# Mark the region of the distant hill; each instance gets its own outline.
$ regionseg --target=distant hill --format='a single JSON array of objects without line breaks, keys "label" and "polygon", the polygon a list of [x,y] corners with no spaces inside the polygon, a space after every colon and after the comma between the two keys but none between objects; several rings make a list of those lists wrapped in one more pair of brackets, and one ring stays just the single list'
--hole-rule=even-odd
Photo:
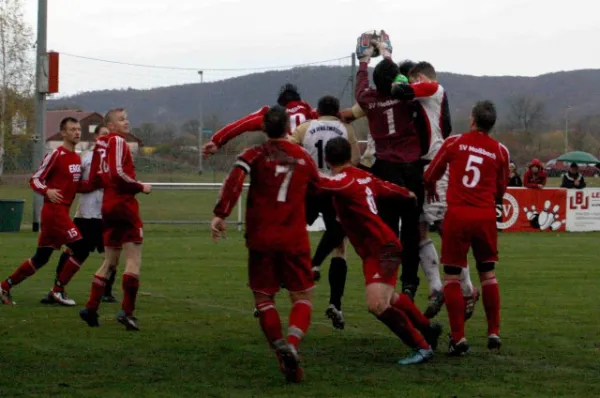
[{"label": "distant hill", "polygon": [[[76,106],[88,111],[104,112],[111,107],[122,106],[128,109],[132,123],[137,125],[143,122],[165,123],[172,122],[180,124],[189,119],[197,119],[199,115],[198,103],[203,102],[205,116],[213,115],[222,125],[266,105],[274,103],[280,86],[289,81],[297,84],[304,99],[315,105],[319,97],[325,94],[341,95],[342,105],[351,105],[352,95],[347,84],[351,68],[319,66],[299,68],[283,71],[270,71],[214,82],[182,85],[146,90],[111,90],[88,92],[49,102],[49,109]],[[508,117],[510,99],[516,96],[528,96],[544,103],[547,120],[556,124],[564,120],[566,107],[571,106],[570,117],[576,119],[581,117],[600,114],[600,70],[579,70],[575,71],[560,72],[531,77],[500,76],[496,77],[485,76],[481,77],[440,72],[439,79],[448,91],[453,120],[465,120],[472,105],[477,99],[492,99],[497,105],[501,120]]]}]

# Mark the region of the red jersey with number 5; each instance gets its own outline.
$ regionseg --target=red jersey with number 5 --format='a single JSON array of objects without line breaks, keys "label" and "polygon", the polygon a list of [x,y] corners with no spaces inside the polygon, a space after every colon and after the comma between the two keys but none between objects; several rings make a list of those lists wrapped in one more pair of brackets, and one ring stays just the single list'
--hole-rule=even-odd
[{"label": "red jersey with number 5", "polygon": [[[210,140],[219,147],[223,146],[232,139],[246,132],[261,131],[265,112],[269,111],[269,106],[265,106],[257,111],[225,126],[214,134]],[[286,106],[286,110],[290,119],[290,134],[301,124],[308,120],[316,119],[319,115],[306,102],[300,101],[291,101]]]},{"label": "red jersey with number 5", "polygon": [[386,244],[395,243],[400,248],[400,243],[396,235],[382,220],[378,214],[376,203],[377,197],[408,197],[409,191],[403,187],[381,180],[369,173],[350,165],[340,173],[334,176],[327,176],[321,175],[321,181],[320,185],[322,189],[332,193],[334,200],[334,204],[338,218],[344,230],[359,256],[363,259],[379,255],[381,247]]},{"label": "red jersey with number 5", "polygon": [[282,140],[272,141],[245,150],[238,158],[233,169],[228,176],[222,188],[219,200],[214,210],[215,216],[226,218],[236,204],[243,187],[245,176],[249,173],[251,180],[247,199],[246,218],[246,242],[249,249],[259,251],[273,251],[302,252],[310,249],[306,225],[305,204],[306,191],[309,184],[317,184],[319,179],[318,169],[310,156],[301,146]]},{"label": "red jersey with number 5", "polygon": [[447,194],[448,208],[464,206],[488,209],[495,216],[495,200],[503,198],[509,179],[509,153],[506,147],[486,134],[478,131],[473,131],[459,135],[447,138],[427,169],[424,177],[427,191],[435,188],[435,182],[442,177],[447,167],[449,168],[449,180]]}]

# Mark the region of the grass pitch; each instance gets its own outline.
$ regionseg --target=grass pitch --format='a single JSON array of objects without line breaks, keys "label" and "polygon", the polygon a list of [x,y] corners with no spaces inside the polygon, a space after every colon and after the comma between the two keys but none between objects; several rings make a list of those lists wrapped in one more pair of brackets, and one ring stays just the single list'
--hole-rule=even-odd
[{"label": "grass pitch", "polygon": [[[395,362],[409,352],[389,331],[365,310],[363,280],[357,255],[350,249],[348,283],[344,300],[346,331],[333,330],[323,314],[329,297],[326,277],[317,287],[311,328],[301,348],[307,378],[303,384],[287,386],[252,314],[253,306],[250,292],[246,286],[246,253],[242,236],[231,225],[228,240],[213,245],[206,226],[147,225],[146,229],[140,292],[137,314],[142,332],[129,334],[114,320],[120,306],[113,304],[101,306],[101,328],[91,329],[78,318],[78,311],[87,299],[92,276],[102,258],[93,253],[68,288],[69,293],[79,304],[77,308],[45,307],[38,302],[52,285],[57,254],[42,271],[13,290],[16,307],[0,307],[0,397],[412,397],[596,397],[600,388],[600,337],[597,311],[600,270],[597,263],[599,233],[582,234],[562,233],[500,234],[501,261],[497,273],[501,291],[503,351],[495,356],[486,351],[486,323],[481,303],[466,328],[473,350],[466,358],[446,358],[444,339],[433,362],[418,367],[399,367]],[[139,196],[144,219],[209,219],[217,192],[203,191],[158,191],[149,196]],[[34,251],[37,236],[25,228],[19,233],[0,233],[0,278],[4,278]],[[31,192],[25,185],[0,187],[0,198],[27,198],[24,225],[31,223]],[[290,306],[284,292],[276,300],[284,325]],[[426,302],[426,284],[420,288],[416,302],[424,309]],[[448,330],[445,309],[438,317]],[[311,234],[314,248],[320,234]]]}]

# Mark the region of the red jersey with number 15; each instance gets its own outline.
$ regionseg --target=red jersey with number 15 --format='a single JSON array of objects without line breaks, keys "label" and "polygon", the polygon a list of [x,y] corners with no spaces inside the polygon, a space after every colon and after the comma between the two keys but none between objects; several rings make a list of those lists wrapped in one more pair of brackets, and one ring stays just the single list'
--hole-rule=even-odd
[{"label": "red jersey with number 15", "polygon": [[251,180],[247,199],[246,218],[246,240],[248,249],[260,251],[286,251],[292,253],[303,252],[310,249],[306,223],[305,200],[308,184],[317,184],[319,179],[318,169],[309,154],[300,146],[284,140],[277,140],[247,149],[239,156],[234,168],[228,176],[222,188],[219,200],[214,210],[215,216],[226,218],[236,204],[243,187],[245,176],[249,173]]},{"label": "red jersey with number 15", "polygon": [[328,191],[332,194],[337,215],[344,230],[359,256],[363,259],[379,255],[382,246],[393,242],[400,248],[400,243],[396,235],[380,218],[375,200],[379,197],[408,197],[409,191],[403,187],[381,180],[369,173],[350,165],[340,173],[334,176],[321,175],[320,185],[322,189]]},{"label": "red jersey with number 15", "polygon": [[427,190],[435,189],[435,182],[442,177],[447,167],[449,168],[449,178],[447,194],[447,203],[449,208],[464,206],[487,209],[495,215],[495,201],[503,197],[509,180],[509,153],[506,147],[486,134],[478,131],[473,131],[460,135],[449,137],[444,143],[426,171],[424,177]]}]

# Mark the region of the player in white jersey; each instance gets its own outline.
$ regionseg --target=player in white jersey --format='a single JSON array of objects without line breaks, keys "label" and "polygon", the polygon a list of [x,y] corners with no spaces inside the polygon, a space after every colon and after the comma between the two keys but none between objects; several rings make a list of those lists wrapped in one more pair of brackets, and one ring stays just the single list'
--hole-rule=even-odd
[{"label": "player in white jersey", "polygon": [[[103,227],[101,210],[102,206],[103,188],[92,192],[80,195],[78,207],[73,220],[82,235],[83,241],[90,253],[96,251],[99,253],[104,253],[103,237]],[[82,180],[88,180],[90,173],[90,169],[93,155],[93,151],[89,150],[81,154]],[[102,301],[107,302],[118,302],[112,293],[112,288],[114,284],[116,273],[116,264],[111,267],[111,272]],[[109,130],[103,125],[97,125],[94,131],[94,139],[109,134]],[[69,258],[69,253],[63,253],[59,261],[57,268],[57,275],[59,275],[65,262]],[[45,297],[40,301],[45,304],[50,304],[55,302],[48,297]]]},{"label": "player in white jersey", "polygon": [[[410,84],[396,84],[392,91],[392,96],[398,99],[409,100],[416,100],[420,106],[416,122],[423,138],[422,147],[427,151],[422,157],[426,169],[441,147],[444,141],[450,134],[452,130],[447,96],[443,86],[438,83],[435,70],[429,62],[419,62],[410,68],[408,75]],[[442,284],[440,275],[438,254],[431,240],[427,235],[428,228],[433,227],[441,234],[441,223],[447,210],[446,195],[448,184],[448,170],[437,183],[437,192],[439,196],[439,201],[430,203],[424,203],[421,224],[420,255],[421,265],[429,284],[429,304],[425,314],[428,318],[434,317],[440,310],[444,301]],[[461,276],[461,285],[466,304],[465,319],[471,318],[478,296],[478,292],[471,282],[468,268],[463,268]]]},{"label": "player in white jersey", "polygon": [[[345,324],[341,307],[341,299],[344,292],[347,270],[345,255],[345,234],[337,218],[333,204],[331,195],[322,193],[308,195],[306,205],[307,221],[309,225],[313,223],[321,212],[326,229],[312,259],[313,272],[316,280],[320,279],[320,268],[326,257],[332,252],[331,262],[328,275],[330,287],[330,304],[326,311],[326,315],[331,319],[334,327],[342,330]],[[318,119],[308,121],[297,127],[290,137],[290,141],[301,145],[308,151],[322,173],[329,174],[324,155],[325,146],[332,138],[343,137],[350,142],[352,149],[352,162],[356,165],[360,160],[360,152],[354,130],[352,126],[341,121],[339,117],[339,100],[332,96],[323,96],[318,103]]]}]

